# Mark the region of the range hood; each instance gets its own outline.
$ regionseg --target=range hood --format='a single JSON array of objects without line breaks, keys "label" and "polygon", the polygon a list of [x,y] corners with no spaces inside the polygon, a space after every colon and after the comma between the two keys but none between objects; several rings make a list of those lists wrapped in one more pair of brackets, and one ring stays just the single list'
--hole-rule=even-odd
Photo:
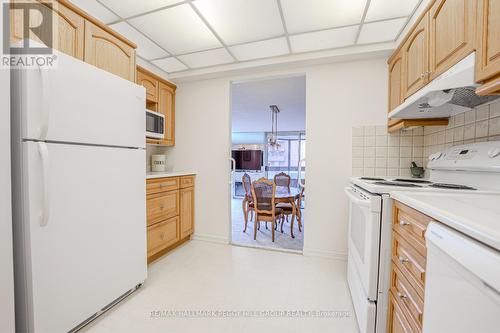
[{"label": "range hood", "polygon": [[468,56],[429,83],[424,87],[408,98],[404,102],[389,113],[388,118],[409,119],[434,118],[442,118],[449,117],[470,110],[475,107],[492,101],[500,97],[500,96],[480,96],[474,93],[477,85],[474,80],[475,52]]}]

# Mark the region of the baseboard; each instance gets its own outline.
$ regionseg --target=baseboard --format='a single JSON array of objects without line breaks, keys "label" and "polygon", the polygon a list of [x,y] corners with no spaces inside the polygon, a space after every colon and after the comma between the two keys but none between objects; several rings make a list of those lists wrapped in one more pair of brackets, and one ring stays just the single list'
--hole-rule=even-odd
[{"label": "baseboard", "polygon": [[192,238],[190,239],[195,240],[203,241],[221,244],[228,244],[230,243],[228,238],[220,236],[203,234],[196,233],[190,237]]},{"label": "baseboard", "polygon": [[347,253],[338,251],[328,251],[317,249],[308,248],[304,248],[302,253],[306,256],[318,257],[332,259],[344,261],[347,261]]}]

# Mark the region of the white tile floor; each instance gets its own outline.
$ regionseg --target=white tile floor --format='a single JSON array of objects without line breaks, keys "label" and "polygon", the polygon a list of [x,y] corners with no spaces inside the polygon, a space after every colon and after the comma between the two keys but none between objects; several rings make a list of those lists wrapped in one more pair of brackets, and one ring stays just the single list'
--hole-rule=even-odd
[{"label": "white tile floor", "polygon": [[[306,257],[300,255],[195,241],[190,241],[149,266],[149,276],[143,287],[136,293],[104,315],[83,331],[88,333],[143,332],[260,332],[357,332],[357,327],[346,281],[345,262],[318,258]],[[283,310],[317,310],[334,311],[341,317],[317,318],[257,318],[253,317],[225,318],[151,318],[151,311],[169,311],[171,310],[246,310],[250,311]]]}]

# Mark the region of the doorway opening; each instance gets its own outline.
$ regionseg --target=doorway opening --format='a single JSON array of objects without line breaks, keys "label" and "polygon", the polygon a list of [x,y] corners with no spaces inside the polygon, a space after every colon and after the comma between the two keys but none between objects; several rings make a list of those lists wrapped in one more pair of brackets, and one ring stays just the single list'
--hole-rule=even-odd
[{"label": "doorway opening", "polygon": [[[231,242],[236,245],[297,252],[302,253],[306,221],[304,215],[306,197],[305,184],[306,134],[305,128],[306,102],[306,79],[304,74],[294,76],[233,82],[231,88],[232,149],[231,206]],[[269,194],[261,196],[257,192],[252,193],[252,187],[260,185],[254,183],[262,178],[268,182],[267,188],[275,187],[274,206],[265,206],[270,201]],[[273,242],[273,222],[269,221],[268,213],[262,213],[262,207],[270,207],[267,212],[274,211],[276,219]]]}]

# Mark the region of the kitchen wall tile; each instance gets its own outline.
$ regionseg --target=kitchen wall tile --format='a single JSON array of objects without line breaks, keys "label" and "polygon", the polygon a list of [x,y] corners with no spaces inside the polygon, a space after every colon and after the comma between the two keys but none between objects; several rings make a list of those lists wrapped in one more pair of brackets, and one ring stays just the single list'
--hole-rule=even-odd
[{"label": "kitchen wall tile", "polygon": [[388,176],[387,175],[387,170],[384,166],[384,168],[376,168],[375,171],[375,176],[380,177]]},{"label": "kitchen wall tile", "polygon": [[364,157],[363,166],[363,167],[367,168],[368,167],[375,167],[375,157]]},{"label": "kitchen wall tile", "polygon": [[375,136],[376,134],[376,126],[366,126],[364,129],[364,135],[367,136]]},{"label": "kitchen wall tile", "polygon": [[394,177],[400,176],[399,175],[399,170],[401,169],[397,168],[388,168],[387,171],[387,176]]},{"label": "kitchen wall tile", "polygon": [[497,101],[489,105],[489,107],[490,115],[489,113],[490,118],[499,117],[500,117],[500,102]]},{"label": "kitchen wall tile", "polygon": [[365,147],[364,150],[364,157],[375,157],[375,147]]},{"label": "kitchen wall tile", "polygon": [[387,145],[387,136],[376,136],[376,146],[379,147],[386,147]]},{"label": "kitchen wall tile", "polygon": [[364,127],[362,126],[356,126],[352,128],[352,136],[355,137],[363,137],[364,135]]},{"label": "kitchen wall tile", "polygon": [[407,157],[412,157],[412,147],[400,147],[400,157],[406,158]]},{"label": "kitchen wall tile", "polygon": [[476,137],[475,142],[484,142],[488,141],[488,138],[484,137],[482,138],[477,138]]},{"label": "kitchen wall tile", "polygon": [[374,136],[365,136],[364,139],[364,146],[367,147],[374,147],[376,144],[376,137]]},{"label": "kitchen wall tile", "polygon": [[424,143],[424,136],[419,135],[417,136],[413,136],[413,147],[423,147]]},{"label": "kitchen wall tile", "polygon": [[413,139],[412,137],[407,137],[403,136],[402,138],[401,136],[400,146],[403,147],[412,147],[412,143]]},{"label": "kitchen wall tile", "polygon": [[446,129],[445,134],[445,143],[451,143],[453,142],[453,138],[454,130],[452,129]]},{"label": "kitchen wall tile", "polygon": [[388,147],[388,157],[399,157],[399,153],[400,147],[398,146],[396,147]]},{"label": "kitchen wall tile", "polygon": [[455,117],[450,117],[449,120],[448,125],[445,127],[448,129],[454,128],[455,124]]},{"label": "kitchen wall tile", "polygon": [[376,147],[376,157],[387,157],[388,153],[388,148],[386,147]]},{"label": "kitchen wall tile", "polygon": [[454,142],[457,141],[463,140],[464,138],[464,127],[462,126],[458,126],[460,127],[455,127],[454,132]]},{"label": "kitchen wall tile", "polygon": [[446,141],[446,134],[445,130],[443,131],[441,131],[435,134],[437,134],[437,144],[444,144]]},{"label": "kitchen wall tile", "polygon": [[413,129],[413,136],[423,136],[424,134],[424,127],[419,127],[415,129]]},{"label": "kitchen wall tile", "polygon": [[353,158],[352,161],[352,167],[355,168],[362,168],[363,166],[363,158]]},{"label": "kitchen wall tile", "polygon": [[484,137],[488,135],[488,120],[486,120],[482,121],[476,122],[476,137]]},{"label": "kitchen wall tile", "polygon": [[363,168],[363,176],[375,176],[375,168]]},{"label": "kitchen wall tile", "polygon": [[381,135],[386,136],[388,131],[387,126],[376,126],[376,134],[377,136]]},{"label": "kitchen wall tile", "polygon": [[489,112],[490,106],[488,105],[483,105],[476,108],[476,121],[484,120],[489,118]]},{"label": "kitchen wall tile", "polygon": [[455,127],[462,125],[464,125],[465,119],[464,113],[462,113],[455,116]]},{"label": "kitchen wall tile", "polygon": [[420,158],[424,157],[424,154],[423,147],[413,147],[412,157],[415,158]]},{"label": "kitchen wall tile", "polygon": [[464,136],[463,136],[465,140],[472,139],[476,138],[475,137],[475,124],[473,123],[464,126]]},{"label": "kitchen wall tile", "polygon": [[399,147],[400,143],[400,137],[398,136],[389,136],[388,139],[388,146],[391,147]]},{"label": "kitchen wall tile", "polygon": [[412,161],[412,158],[400,158],[400,168],[409,168]]},{"label": "kitchen wall tile", "polygon": [[352,168],[352,173],[351,171],[352,176],[359,177],[359,176],[363,176],[363,168]]},{"label": "kitchen wall tile", "polygon": [[474,139],[470,139],[468,140],[464,140],[463,143],[466,144],[474,143],[476,141]]},{"label": "kitchen wall tile", "polygon": [[352,140],[352,146],[355,147],[364,147],[364,137],[353,137]]},{"label": "kitchen wall tile", "polygon": [[387,160],[387,167],[390,168],[399,168],[399,158],[395,157],[389,157]]},{"label": "kitchen wall tile", "polygon": [[464,115],[465,119],[464,123],[467,124],[474,123],[476,120],[476,112],[473,108],[473,110],[467,111]]},{"label": "kitchen wall tile", "polygon": [[489,126],[488,124],[489,130],[488,135],[491,136],[493,136],[500,135],[500,117],[496,117],[496,118],[489,119]]},{"label": "kitchen wall tile", "polygon": [[357,147],[353,147],[352,150],[352,156],[355,157],[363,157],[364,153],[364,149],[362,148]]},{"label": "kitchen wall tile", "polygon": [[401,167],[400,172],[400,176],[405,177],[410,177],[411,175],[410,169],[408,168],[402,169]]},{"label": "kitchen wall tile", "polygon": [[409,137],[413,136],[413,131],[411,130],[404,129],[400,131],[400,136],[405,137]]},{"label": "kitchen wall tile", "polygon": [[386,168],[387,166],[387,158],[376,158],[375,165],[376,168]]}]

